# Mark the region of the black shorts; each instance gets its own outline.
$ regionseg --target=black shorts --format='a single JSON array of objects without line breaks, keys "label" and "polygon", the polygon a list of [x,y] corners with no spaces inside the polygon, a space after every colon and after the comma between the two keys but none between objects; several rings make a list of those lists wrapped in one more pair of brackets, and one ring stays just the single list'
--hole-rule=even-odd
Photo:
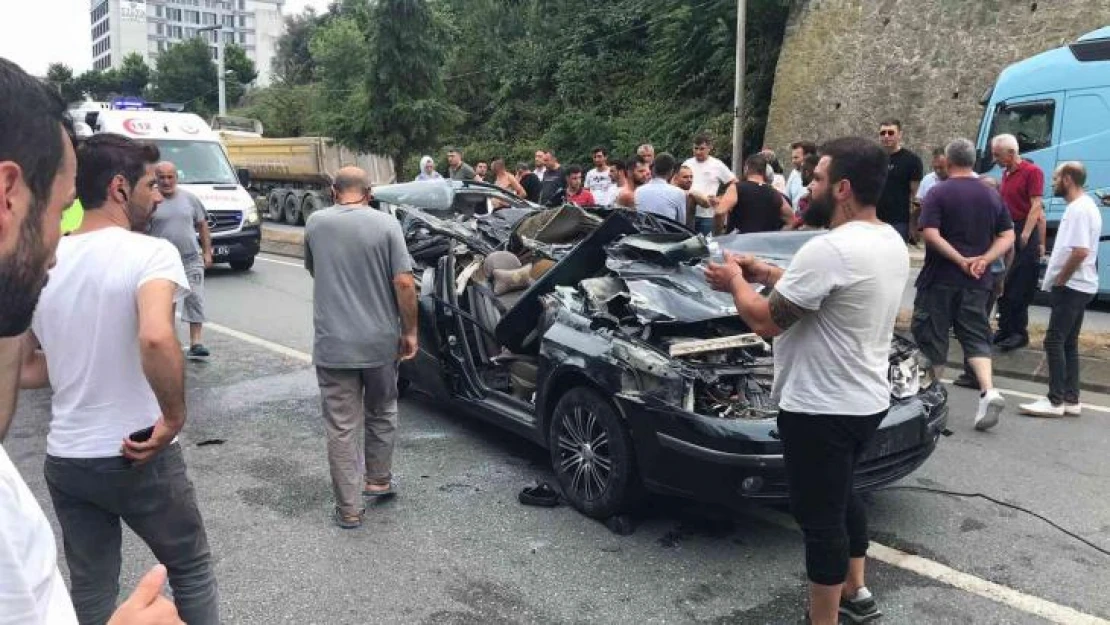
[{"label": "black shorts", "polygon": [[914,339],[925,356],[936,366],[942,366],[947,362],[950,330],[953,330],[966,358],[987,357],[991,356],[991,333],[987,308],[991,291],[940,284],[935,284],[918,290],[915,300],[911,328]]}]

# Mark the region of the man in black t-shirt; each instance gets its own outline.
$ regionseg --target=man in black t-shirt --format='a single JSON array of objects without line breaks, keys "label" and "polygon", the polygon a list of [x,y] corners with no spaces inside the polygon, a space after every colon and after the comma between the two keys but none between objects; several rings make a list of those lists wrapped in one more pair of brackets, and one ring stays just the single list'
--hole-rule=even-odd
[{"label": "man in black t-shirt", "polygon": [[923,164],[919,156],[902,147],[902,123],[895,118],[881,122],[879,131],[881,143],[890,156],[889,160],[887,180],[877,207],[877,217],[895,228],[907,242],[916,240],[916,234],[911,227],[911,202],[923,177]]},{"label": "man in black t-shirt", "polygon": [[545,163],[546,170],[542,179],[542,188],[539,200],[540,204],[546,206],[558,206],[564,203],[566,196],[566,176],[554,152],[550,150],[546,152]]},{"label": "man in black t-shirt", "polygon": [[527,201],[538,203],[542,187],[541,181],[536,174],[531,171],[526,163],[522,162],[518,164],[516,169],[517,179],[525,191]]},{"label": "man in black t-shirt", "polygon": [[748,157],[744,166],[744,180],[730,184],[728,189],[718,202],[715,212],[718,216],[727,215],[727,232],[737,231],[741,233],[764,232],[782,230],[784,226],[792,220],[793,214],[792,208],[784,196],[767,183],[766,177],[767,161],[763,155],[756,154]]}]

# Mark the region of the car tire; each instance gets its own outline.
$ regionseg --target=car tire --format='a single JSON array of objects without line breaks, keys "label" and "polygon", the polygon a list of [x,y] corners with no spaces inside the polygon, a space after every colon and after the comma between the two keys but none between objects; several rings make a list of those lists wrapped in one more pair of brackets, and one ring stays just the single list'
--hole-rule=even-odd
[{"label": "car tire", "polygon": [[286,193],[278,188],[270,191],[267,198],[267,216],[270,220],[281,223],[283,217],[283,209]]},{"label": "car tire", "polygon": [[303,222],[301,208],[301,202],[302,198],[300,194],[294,192],[286,195],[283,204],[284,223],[291,225],[301,225]]},{"label": "car tire", "polygon": [[575,387],[564,394],[555,406],[549,425],[549,449],[553,469],[565,499],[575,508],[585,515],[596,519],[606,519],[626,511],[639,499],[642,491],[632,440],[627,428],[614,406],[595,390],[587,387]]},{"label": "car tire", "polygon": [[246,259],[228,261],[231,269],[242,272],[250,270],[253,267],[255,260],[254,256]]}]

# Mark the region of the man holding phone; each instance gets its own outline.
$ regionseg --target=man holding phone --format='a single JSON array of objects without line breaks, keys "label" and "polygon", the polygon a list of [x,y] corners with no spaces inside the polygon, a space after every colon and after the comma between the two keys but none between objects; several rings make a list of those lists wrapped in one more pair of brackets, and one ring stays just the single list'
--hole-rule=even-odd
[{"label": "man holding phone", "polygon": [[[53,387],[52,416],[47,442],[45,477],[63,534],[74,608],[81,623],[106,623],[116,607],[121,559],[121,520],[127,523],[166,567],[180,617],[191,625],[219,624],[217,589],[205,529],[176,437],[185,424],[183,357],[174,331],[173,304],[189,289],[178,251],[168,242],[143,234],[161,197],[155,183],[154,166],[160,156],[156,147],[111,134],[100,134],[88,139],[78,152],[76,188],[85,210],[82,225],[58,244],[56,266],[42,295],[25,342],[20,384],[25,388]],[[73,323],[76,310],[82,323]]]}]

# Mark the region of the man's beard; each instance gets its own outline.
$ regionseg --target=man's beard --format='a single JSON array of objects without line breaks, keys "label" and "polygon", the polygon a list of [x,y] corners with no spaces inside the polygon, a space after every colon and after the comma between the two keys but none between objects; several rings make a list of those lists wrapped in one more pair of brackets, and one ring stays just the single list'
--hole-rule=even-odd
[{"label": "man's beard", "polygon": [[147,210],[138,205],[128,201],[125,208],[131,231],[135,232],[146,233],[149,229],[150,224],[156,207]]},{"label": "man's beard", "polygon": [[1067,190],[1062,186],[1058,185],[1054,185],[1053,189],[1054,197],[1065,198],[1067,195]]},{"label": "man's beard", "polygon": [[45,207],[33,208],[29,212],[27,221],[22,225],[15,251],[6,258],[0,258],[0,301],[4,302],[0,310],[0,337],[16,336],[24,332],[30,325],[41,291],[46,284],[47,270],[50,253],[42,240],[42,229]]},{"label": "man's beard", "polygon": [[808,225],[825,228],[828,228],[831,224],[833,215],[835,211],[835,201],[830,191],[821,196],[812,196],[805,215],[805,220]]}]

